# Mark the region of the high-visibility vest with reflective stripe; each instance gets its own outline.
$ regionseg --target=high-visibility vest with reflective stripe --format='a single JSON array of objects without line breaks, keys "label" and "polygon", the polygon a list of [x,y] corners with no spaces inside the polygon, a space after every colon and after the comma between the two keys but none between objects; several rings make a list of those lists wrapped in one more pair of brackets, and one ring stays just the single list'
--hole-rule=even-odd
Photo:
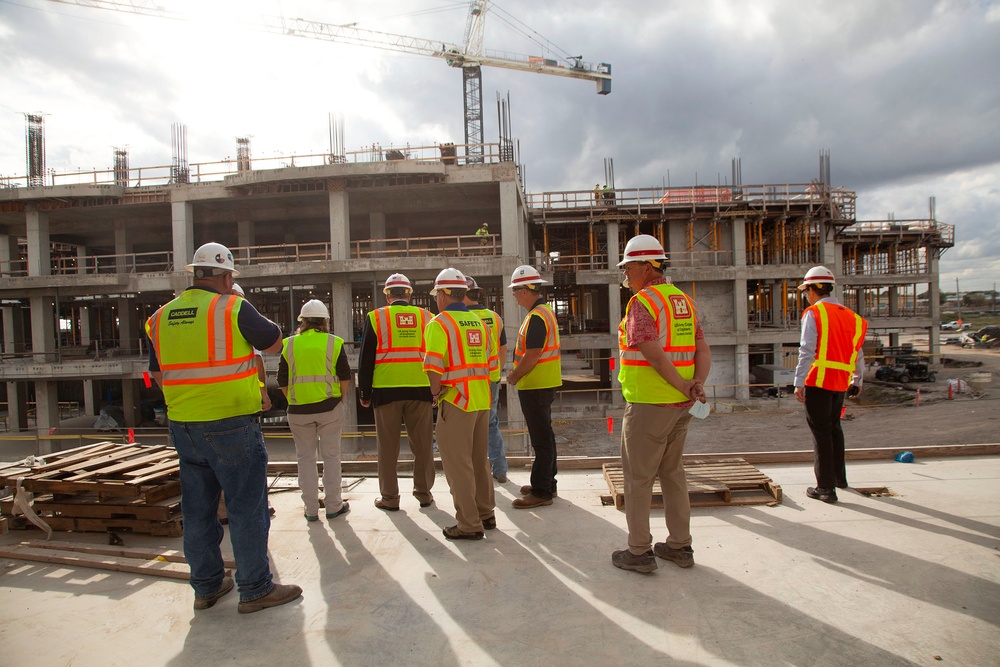
[{"label": "high-visibility vest with reflective stripe", "polygon": [[805,309],[802,316],[812,311],[816,324],[817,332],[816,355],[805,380],[805,385],[835,391],[846,391],[851,383],[856,366],[858,353],[861,349],[867,330],[867,321],[843,305],[826,302],[819,302]]},{"label": "high-visibility vest with reflective stripe", "polygon": [[626,346],[626,325],[629,309],[644,306],[654,319],[660,347],[671,361],[682,378],[689,381],[695,375],[695,335],[697,327],[697,320],[691,299],[673,284],[659,284],[644,288],[630,299],[626,309],[626,315],[619,327],[619,345],[620,367],[618,376],[625,400],[630,403],[653,404],[659,405],[685,402],[691,399],[668,383],[649,363],[639,348]]},{"label": "high-visibility vest with reflective stripe", "polygon": [[244,300],[235,296],[223,295],[200,289],[188,289],[155,312],[146,322],[146,330],[155,351],[162,375],[163,391],[170,420],[181,422],[204,422],[258,413],[261,409],[261,400],[253,348],[238,330],[238,315]]},{"label": "high-visibility vest with reflective stripe", "polygon": [[517,383],[517,390],[526,390],[558,387],[562,385],[561,369],[560,345],[557,318],[548,304],[543,303],[537,305],[530,310],[521,325],[515,350],[513,364],[515,370],[526,352],[526,337],[530,322],[532,317],[538,317],[544,322],[546,329],[546,338],[542,352],[536,364],[529,373],[523,376]]},{"label": "high-visibility vest with reflective stripe", "polygon": [[429,387],[429,381],[422,368],[425,349],[424,331],[431,317],[430,312],[421,307],[406,305],[391,305],[382,307],[370,312],[368,316],[377,340],[372,384],[373,388],[398,387]]},{"label": "high-visibility vest with reflective stripe", "polygon": [[[446,401],[465,411],[490,410],[491,396],[489,367],[490,349],[490,335],[485,324],[471,312],[446,310],[434,317],[428,325],[428,345],[423,367],[427,371],[440,373],[443,392],[438,401]],[[443,335],[437,335],[431,330],[439,327]]]},{"label": "high-visibility vest with reflective stripe", "polygon": [[340,380],[347,380],[336,375],[336,366],[344,343],[343,338],[324,332],[311,329],[283,340],[282,355],[288,365],[288,382],[287,397],[290,405],[306,405],[318,403],[332,397],[342,397]]},{"label": "high-visibility vest with reflective stripe", "polygon": [[478,316],[487,327],[490,335],[491,350],[490,365],[490,379],[491,383],[499,382],[501,378],[501,361],[499,358],[500,338],[500,334],[503,328],[503,319],[495,312],[484,307],[482,308],[470,308],[470,311]]}]

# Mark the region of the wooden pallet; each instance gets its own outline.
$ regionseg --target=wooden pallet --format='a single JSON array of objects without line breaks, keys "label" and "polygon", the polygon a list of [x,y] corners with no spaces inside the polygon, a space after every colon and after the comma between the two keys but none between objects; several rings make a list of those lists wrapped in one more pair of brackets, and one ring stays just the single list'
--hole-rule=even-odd
[{"label": "wooden pallet", "polygon": [[[32,508],[53,530],[92,531],[122,530],[174,537],[181,535],[179,461],[172,447],[103,442],[46,455],[44,465],[29,467],[22,463],[0,467],[0,486],[19,487],[34,494]],[[13,516],[13,499],[0,502],[0,511],[11,518],[11,527],[32,527],[24,516]]]},{"label": "wooden pallet", "polygon": [[[781,487],[743,459],[736,458],[710,460],[688,459],[683,460],[691,507],[769,504],[781,503],[782,497]],[[625,504],[624,484],[622,464],[618,462],[603,464],[604,479],[608,482],[615,508],[621,509]],[[662,490],[658,479],[654,482],[652,508],[663,508]]]}]

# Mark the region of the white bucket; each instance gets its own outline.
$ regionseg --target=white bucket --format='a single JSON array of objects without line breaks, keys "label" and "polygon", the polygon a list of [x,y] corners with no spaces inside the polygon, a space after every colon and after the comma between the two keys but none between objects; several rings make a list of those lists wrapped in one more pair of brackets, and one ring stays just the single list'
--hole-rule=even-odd
[{"label": "white bucket", "polygon": [[967,376],[966,380],[973,393],[983,393],[990,385],[992,381],[992,372],[980,371],[972,373]]}]

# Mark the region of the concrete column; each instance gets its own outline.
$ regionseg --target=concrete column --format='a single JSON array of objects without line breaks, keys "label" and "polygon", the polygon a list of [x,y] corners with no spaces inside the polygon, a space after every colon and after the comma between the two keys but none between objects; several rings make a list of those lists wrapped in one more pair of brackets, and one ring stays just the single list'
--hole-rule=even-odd
[{"label": "concrete column", "polygon": [[[931,363],[940,363],[940,321],[941,317],[940,306],[940,290],[937,280],[932,280],[928,285],[929,313],[931,325],[929,331],[929,348],[932,355]],[[928,252],[928,274],[936,279],[939,275],[939,259],[936,252]]]},{"label": "concrete column", "polygon": [[665,249],[668,257],[668,266],[691,266],[689,251],[687,244],[686,224],[678,223],[672,224],[668,223],[665,238],[667,245]]},{"label": "concrete column", "polygon": [[171,210],[173,265],[173,271],[184,271],[184,267],[191,262],[194,253],[193,206],[190,202],[184,201],[171,203]]},{"label": "concrete column", "polygon": [[135,329],[134,322],[134,313],[132,301],[126,298],[118,298],[117,303],[118,327],[118,343],[121,354],[130,354],[137,351],[138,343],[134,334]]},{"label": "concrete column", "polygon": [[733,250],[733,266],[746,266],[746,218],[733,218],[731,224],[731,242]]},{"label": "concrete column", "polygon": [[386,228],[385,213],[382,211],[371,211],[369,214],[369,237],[372,241],[371,250],[382,251],[385,249]]},{"label": "concrete column", "polygon": [[123,220],[116,220],[114,231],[116,272],[120,274],[130,272],[134,266],[134,263],[129,256],[133,251],[133,234],[130,229],[131,221]]},{"label": "concrete column", "polygon": [[[351,284],[349,280],[344,279],[333,282],[331,292],[331,315],[332,333],[343,338],[346,343],[354,343],[354,332],[352,304],[353,300]],[[345,410],[344,421],[345,430],[357,430],[357,418],[356,378],[352,378],[352,384],[347,394],[343,398]]]},{"label": "concrete column", "polygon": [[[517,342],[518,332],[526,313],[516,302],[512,294],[507,290],[504,295],[502,316],[504,321],[504,328],[507,338],[508,360],[512,361]],[[525,429],[524,418],[515,387],[506,383],[505,378],[513,367],[513,363],[505,363],[505,371],[502,375],[501,382],[501,391],[506,391],[507,419],[508,428],[520,431]],[[528,452],[528,437],[526,433],[522,436],[505,438],[505,447],[508,453],[522,454]],[[504,289],[509,282],[504,282]]]},{"label": "concrete column", "polygon": [[747,279],[737,279],[732,282],[733,296],[733,327],[737,334],[745,336],[748,329],[747,294]]},{"label": "concrete column", "polygon": [[834,276],[841,274],[842,264],[840,260],[842,250],[835,241],[835,231],[832,225],[827,222],[822,222],[820,226],[821,228],[821,237],[818,239],[819,243],[819,263],[832,271]]},{"label": "concrete column", "polygon": [[[36,431],[39,436],[46,436],[53,428],[58,427],[60,419],[58,402],[57,383],[53,381],[44,381],[40,380],[34,382],[35,392],[35,407]],[[38,446],[41,454],[53,453],[52,441],[43,438]]]},{"label": "concrete column", "polygon": [[131,379],[124,379],[122,382],[122,405],[124,418],[125,422],[124,426],[130,428],[134,428],[141,424],[140,393],[139,382]]},{"label": "concrete column", "polygon": [[27,205],[26,224],[28,276],[44,276],[51,275],[51,260],[49,222],[48,214],[38,211],[34,205]]},{"label": "concrete column", "polygon": [[84,389],[84,414],[91,417],[96,417],[97,415],[96,404],[94,390],[94,380],[88,379],[83,381]]},{"label": "concrete column", "polygon": [[79,245],[81,246],[77,246],[77,273],[82,274],[88,273],[87,266],[87,258],[88,250],[87,246]]},{"label": "concrete column", "polygon": [[244,212],[237,221],[238,246],[243,249],[239,252],[239,258],[248,264],[250,260],[250,249],[256,245],[255,238],[255,230],[253,222],[244,218],[245,214]]},{"label": "concrete column", "polygon": [[[523,213],[520,204],[518,186],[515,181],[505,181],[498,183],[499,193],[501,246],[503,255],[529,258],[528,249],[527,226],[523,224]],[[508,407],[511,402],[508,398]],[[518,413],[520,409],[518,405]]]},{"label": "concrete column", "polygon": [[91,316],[92,318],[91,308],[87,307],[80,307],[78,316],[80,324],[81,344],[85,346],[89,345],[91,341]]},{"label": "concrete column", "polygon": [[351,257],[350,219],[349,198],[345,186],[342,182],[328,182],[331,258],[333,260],[345,260]]},{"label": "concrete column", "polygon": [[14,354],[24,352],[26,348],[25,341],[26,340],[22,308],[11,306],[0,309],[2,313],[3,333],[3,352],[7,354]]},{"label": "concrete column", "polygon": [[891,317],[899,316],[899,299],[898,286],[893,285],[888,287],[889,310],[888,315]]},{"label": "concrete column", "polygon": [[[616,282],[608,286],[608,309],[609,333],[615,334],[620,320],[622,309],[622,292],[620,282]],[[618,222],[608,222],[607,227],[608,269],[620,272],[617,265],[621,260],[621,250],[618,243],[620,231]],[[613,348],[609,351],[614,361],[614,366],[610,373],[610,382],[612,393],[612,403],[615,407],[619,407],[624,403],[621,394],[621,387],[618,377],[618,358],[617,349]]]},{"label": "concrete column", "polygon": [[7,424],[8,430],[12,432],[23,431],[28,428],[27,403],[27,388],[25,383],[19,382],[7,382]]},{"label": "concrete column", "polygon": [[735,365],[734,372],[736,388],[735,395],[736,399],[742,401],[749,400],[749,345],[744,343],[735,345]]},{"label": "concrete column", "polygon": [[12,269],[11,262],[15,262],[19,261],[19,256],[18,237],[10,235],[0,235],[0,277],[9,276]]},{"label": "concrete column", "polygon": [[32,353],[36,362],[54,362],[56,348],[55,343],[54,306],[50,297],[30,297],[32,341]]}]

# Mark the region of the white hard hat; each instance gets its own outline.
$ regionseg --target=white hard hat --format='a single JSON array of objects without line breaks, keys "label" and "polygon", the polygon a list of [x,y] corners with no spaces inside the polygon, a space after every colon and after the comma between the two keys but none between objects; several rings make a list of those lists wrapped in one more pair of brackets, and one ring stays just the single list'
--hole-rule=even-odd
[{"label": "white hard hat", "polygon": [[245,298],[245,292],[239,284],[234,282],[231,288],[231,292],[236,295]]},{"label": "white hard hat", "polygon": [[667,259],[662,246],[656,238],[650,235],[642,234],[634,237],[628,241],[625,247],[623,259],[616,265],[621,268],[626,264],[632,262],[640,262],[654,260],[662,261]]},{"label": "white hard hat", "polygon": [[511,284],[507,287],[511,289],[519,287],[524,287],[533,284],[546,284],[546,281],[542,279],[540,273],[535,269],[529,265],[523,265],[516,268],[512,274],[511,279]]},{"label": "white hard hat", "polygon": [[394,273],[387,278],[385,282],[383,291],[387,293],[389,289],[398,288],[403,288],[412,291],[412,286],[410,280],[404,275],[400,273]]},{"label": "white hard hat", "polygon": [[836,283],[832,272],[824,266],[817,266],[808,270],[803,281],[798,287],[799,292],[805,290],[809,285],[816,284],[828,284],[835,285]]},{"label": "white hard hat", "polygon": [[467,290],[476,290],[481,289],[475,279],[471,276],[466,275]]},{"label": "white hard hat", "polygon": [[316,318],[329,319],[330,317],[328,308],[323,302],[317,299],[312,299],[303,304],[297,321],[301,321],[305,318]]},{"label": "white hard hat", "polygon": [[239,272],[235,269],[233,255],[226,246],[214,242],[210,242],[203,245],[195,251],[193,261],[185,267],[189,272],[195,272],[195,268],[222,269],[231,272],[233,276],[238,276]]},{"label": "white hard hat", "polygon": [[453,268],[446,268],[440,272],[435,280],[434,286],[430,293],[431,296],[436,296],[439,290],[443,290],[460,289],[464,290],[468,289],[464,274],[458,270]]}]

